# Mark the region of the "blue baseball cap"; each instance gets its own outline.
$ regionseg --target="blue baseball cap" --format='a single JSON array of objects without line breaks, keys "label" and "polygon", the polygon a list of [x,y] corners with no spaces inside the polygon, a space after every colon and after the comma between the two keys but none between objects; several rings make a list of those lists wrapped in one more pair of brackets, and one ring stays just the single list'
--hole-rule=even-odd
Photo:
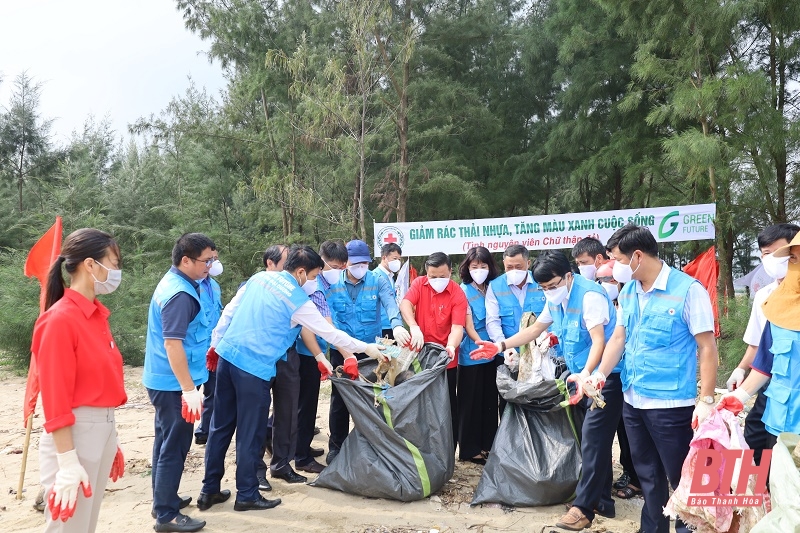
[{"label": "blue baseball cap", "polygon": [[368,245],[364,241],[358,240],[352,240],[347,243],[346,247],[348,254],[348,258],[351,263],[371,262],[372,258],[371,258]]}]

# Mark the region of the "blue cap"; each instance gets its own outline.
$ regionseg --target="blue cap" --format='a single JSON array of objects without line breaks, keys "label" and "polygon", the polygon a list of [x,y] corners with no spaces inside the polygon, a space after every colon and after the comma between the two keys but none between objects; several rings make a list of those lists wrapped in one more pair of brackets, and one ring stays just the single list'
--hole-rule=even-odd
[{"label": "blue cap", "polygon": [[352,240],[347,243],[346,247],[348,254],[348,258],[351,263],[371,262],[372,258],[371,258],[368,245],[364,241],[358,240]]}]

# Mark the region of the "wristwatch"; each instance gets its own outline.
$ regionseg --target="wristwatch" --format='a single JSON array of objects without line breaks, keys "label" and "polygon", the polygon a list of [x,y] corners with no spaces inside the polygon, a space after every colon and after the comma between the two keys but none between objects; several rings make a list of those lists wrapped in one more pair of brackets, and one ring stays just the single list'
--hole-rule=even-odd
[{"label": "wristwatch", "polygon": [[700,399],[705,403],[710,404],[713,404],[715,401],[713,396],[704,396]]}]

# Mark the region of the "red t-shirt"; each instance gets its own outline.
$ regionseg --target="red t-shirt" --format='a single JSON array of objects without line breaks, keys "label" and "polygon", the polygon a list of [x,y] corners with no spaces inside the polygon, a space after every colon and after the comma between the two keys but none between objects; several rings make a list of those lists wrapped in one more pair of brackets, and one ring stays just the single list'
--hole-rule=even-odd
[{"label": "red t-shirt", "polygon": [[[446,346],[452,325],[459,325],[465,328],[468,302],[466,296],[460,286],[451,279],[444,291],[437,293],[429,284],[427,276],[420,276],[414,280],[404,298],[415,306],[415,319],[423,333],[425,342],[433,342]],[[458,346],[456,346],[456,356],[447,368],[455,368],[458,363]]]},{"label": "red t-shirt", "polygon": [[108,322],[109,310],[96,299],[92,302],[76,291],[65,289],[64,296],[38,318],[34,328],[31,351],[37,365],[45,420],[44,429],[49,432],[75,424],[75,418],[72,409],[81,406],[113,408],[125,403],[128,399],[124,388],[122,356],[112,336]]}]

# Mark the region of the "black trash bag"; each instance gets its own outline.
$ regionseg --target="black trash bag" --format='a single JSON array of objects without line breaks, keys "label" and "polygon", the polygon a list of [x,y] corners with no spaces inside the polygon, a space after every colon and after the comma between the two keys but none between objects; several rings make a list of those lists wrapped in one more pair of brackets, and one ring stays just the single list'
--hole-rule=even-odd
[{"label": "black trash bag", "polygon": [[582,462],[579,441],[571,415],[571,407],[562,407],[561,402],[567,399],[566,386],[562,379],[544,381],[537,384],[517,383],[507,367],[502,365],[497,368],[497,384],[500,394],[508,402],[481,478],[475,492],[471,505],[486,503],[500,503],[518,507],[551,505],[566,502],[573,498],[581,473]]},{"label": "black trash bag", "polygon": [[[331,377],[349,411],[355,427],[346,438],[338,455],[310,485],[340,490],[347,493],[369,497],[408,501],[420,500],[438,491],[453,475],[455,461],[448,388],[445,372],[449,358],[443,346],[431,343],[425,345],[411,368],[417,374],[401,384],[383,389],[360,380]],[[371,359],[359,361],[359,372],[365,376],[376,368],[377,362]]]}]

